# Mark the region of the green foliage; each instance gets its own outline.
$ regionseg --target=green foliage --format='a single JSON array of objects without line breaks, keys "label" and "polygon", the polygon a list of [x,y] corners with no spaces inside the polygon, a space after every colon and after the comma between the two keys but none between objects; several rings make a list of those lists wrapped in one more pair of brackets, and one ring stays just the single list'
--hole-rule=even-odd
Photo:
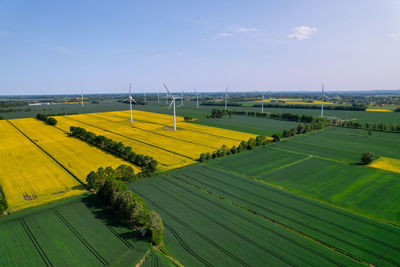
[{"label": "green foliage", "polygon": [[279,142],[280,140],[280,133],[275,133],[272,135],[273,141],[274,142]]},{"label": "green foliage", "polygon": [[399,108],[397,108],[393,111],[396,112],[400,112],[400,106]]},{"label": "green foliage", "polygon": [[37,119],[40,120],[41,120],[52,126],[55,126],[57,124],[57,120],[55,118],[49,117],[48,116],[44,114],[38,113],[36,116]]},{"label": "green foliage", "polygon": [[143,199],[128,189],[125,183],[121,181],[126,179],[122,176],[127,173],[128,175],[132,174],[126,165],[121,165],[114,171],[110,166],[105,169],[101,168],[96,173],[92,172],[88,175],[88,185],[90,180],[91,184],[99,185],[97,195],[109,208],[118,212],[122,219],[128,222],[137,228],[142,227],[146,227],[146,234],[150,241],[156,245],[161,245],[163,241],[163,227],[161,217],[153,211],[149,211],[146,207],[146,204]]},{"label": "green foliage", "polygon": [[195,118],[188,116],[184,116],[184,120],[187,121],[191,121]]},{"label": "green foliage", "polygon": [[350,128],[354,128],[365,129],[381,131],[396,132],[400,132],[400,124],[390,124],[382,122],[376,123],[368,122],[348,121],[343,121],[338,125],[340,126]]},{"label": "green foliage", "polygon": [[372,152],[363,152],[361,156],[361,162],[364,164],[369,164],[373,162],[373,161],[377,159],[377,156]]},{"label": "green foliage", "polygon": [[[264,108],[282,108],[303,109],[321,109],[321,105],[314,105],[306,104],[308,105],[302,104],[286,104],[264,103]],[[326,110],[342,110],[361,111],[365,111],[367,107],[366,105],[362,104],[354,104],[350,105],[325,105],[324,108]],[[261,104],[254,104],[253,107],[261,107]]]},{"label": "green foliage", "polygon": [[[104,136],[99,135],[99,136],[82,128],[78,127],[70,126],[70,135],[78,138],[82,140],[98,147],[117,156],[134,164],[142,168],[142,173],[145,175],[150,175],[156,171],[158,163],[156,160],[149,156],[140,154],[133,152],[131,147],[123,145],[121,142],[117,142]],[[124,178],[126,179],[133,176],[133,170],[126,167],[120,167],[119,172],[124,172],[125,174]]]},{"label": "green foliage", "polygon": [[124,164],[119,166],[114,170],[111,166],[105,168],[101,167],[96,171],[98,172],[92,171],[87,175],[87,176],[86,180],[89,188],[95,190],[93,191],[98,191],[103,185],[105,182],[107,178],[111,178],[122,181],[126,182],[130,182],[136,180],[138,176],[135,176],[133,168],[130,166]]},{"label": "green foliage", "polygon": [[164,228],[163,224],[162,219],[159,214],[158,214],[154,211],[150,211],[147,216],[148,228],[148,234],[150,239],[153,244],[157,245],[161,245],[163,242],[163,234]]}]

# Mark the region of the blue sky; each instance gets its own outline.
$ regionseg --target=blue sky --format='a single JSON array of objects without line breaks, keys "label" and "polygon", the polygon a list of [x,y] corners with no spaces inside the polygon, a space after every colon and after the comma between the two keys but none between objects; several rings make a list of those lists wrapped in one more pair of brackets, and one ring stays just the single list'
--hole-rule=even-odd
[{"label": "blue sky", "polygon": [[400,0],[312,0],[246,1],[240,0],[222,1],[44,1],[2,0],[0,4],[0,94],[48,94],[79,93],[83,87],[87,93],[110,93],[127,91],[130,81],[136,91],[156,92],[164,82],[173,90],[181,90],[222,91],[228,84],[232,91],[256,90],[320,90],[321,81],[325,82],[327,90],[349,90],[400,89]]}]

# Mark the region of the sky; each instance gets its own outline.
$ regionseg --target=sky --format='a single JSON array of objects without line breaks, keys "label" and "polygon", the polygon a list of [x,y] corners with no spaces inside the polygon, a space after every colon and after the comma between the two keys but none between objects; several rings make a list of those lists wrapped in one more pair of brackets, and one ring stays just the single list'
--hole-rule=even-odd
[{"label": "sky", "polygon": [[400,0],[312,0],[246,1],[242,0],[218,1],[165,0],[159,1],[50,0],[46,1],[1,0],[0,5],[0,95],[21,94],[79,94],[83,88],[86,93],[120,93],[128,90],[130,82],[135,92],[158,92],[164,83],[173,91],[191,91],[195,88],[200,91],[224,91],[227,85],[233,91],[270,90],[276,91],[319,90],[323,81],[327,91],[354,90],[400,89]]}]

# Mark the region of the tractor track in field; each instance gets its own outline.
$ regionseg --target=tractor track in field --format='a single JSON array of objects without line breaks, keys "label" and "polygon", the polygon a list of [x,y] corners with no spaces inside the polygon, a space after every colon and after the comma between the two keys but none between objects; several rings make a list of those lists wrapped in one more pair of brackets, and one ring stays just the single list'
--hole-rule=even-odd
[{"label": "tractor track in field", "polygon": [[175,230],[171,227],[168,224],[164,223],[165,228],[172,233],[172,234],[176,239],[181,246],[181,247],[195,258],[207,266],[212,266],[212,265],[199,255],[195,252],[186,244]]},{"label": "tractor track in field", "polygon": [[[192,210],[200,214],[204,217],[211,221],[233,234],[246,241],[256,247],[282,261],[289,265],[294,266],[296,265],[275,252],[267,248],[262,245],[231,228],[219,222],[215,219],[203,212],[186,203],[186,206],[190,207]],[[184,197],[180,195],[175,192],[174,193],[175,195],[179,195],[180,199],[170,194],[153,184],[153,187],[179,202],[183,199],[187,200],[185,201],[191,201]],[[197,195],[199,197],[203,199],[208,201],[214,205],[218,206],[223,209],[226,210],[226,209],[218,204],[213,202],[206,199],[201,196]],[[191,193],[193,193],[188,190],[168,180],[166,180],[167,182],[180,187],[186,191]],[[243,219],[244,217],[227,210],[230,213],[234,214]]]},{"label": "tractor track in field", "polygon": [[44,251],[35,237],[31,231],[26,223],[25,219],[21,219],[21,224],[26,233],[33,244],[35,248],[44,262],[46,266],[54,266],[51,262],[47,255],[46,255]]},{"label": "tractor track in field", "polygon": [[[312,253],[313,254],[325,259],[326,260],[338,266],[341,266],[341,264],[334,260],[312,249],[311,249],[296,241],[295,241],[288,237],[269,228],[266,228],[265,226],[248,219],[248,218],[242,215],[240,215],[235,212],[227,210],[226,208],[221,205],[210,200],[202,196],[197,193],[194,193],[189,190],[181,185],[179,185],[169,180],[166,180],[167,182],[179,187],[187,192],[189,192],[196,195],[200,198],[216,206],[217,206],[226,211],[237,216],[246,221],[261,228],[262,229],[272,233],[275,235],[292,243],[299,247],[300,247]],[[275,224],[276,224],[282,227],[282,226],[286,226],[270,218],[263,216],[264,217]],[[257,215],[256,213],[247,209],[247,211],[248,211]],[[243,209],[242,207],[238,206],[236,207]],[[292,263],[291,265],[297,265],[293,263]],[[178,180],[180,179],[178,178],[174,178]],[[289,230],[288,226],[283,228],[288,228]],[[294,255],[292,256],[299,257],[295,255]],[[198,211],[196,211],[200,213],[202,212]],[[290,254],[292,253],[288,252],[286,252]],[[304,261],[306,260],[302,259],[300,259]],[[307,263],[311,265],[313,264],[309,263]]]},{"label": "tractor track in field", "polygon": [[[192,144],[203,147],[208,149],[212,149],[216,150],[218,148],[208,146],[194,142],[183,139],[168,135],[160,134],[162,133],[155,132],[148,130],[143,129],[135,126],[132,126],[124,124],[107,119],[99,116],[93,115],[92,114],[89,116],[105,120],[108,122],[114,123],[118,125],[135,129],[142,131],[146,133],[149,133],[164,137],[176,140],[187,143]],[[106,116],[112,117],[112,116],[104,114]]]},{"label": "tractor track in field", "polygon": [[[8,120],[9,123],[22,134],[32,143],[42,151],[49,157],[53,160],[63,169],[76,180],[85,188],[87,189],[87,186],[76,176],[67,168],[60,162],[56,159],[49,153],[32,139],[15,125],[11,122]],[[63,186],[66,188],[66,192],[67,191],[71,190],[65,185]]]},{"label": "tractor track in field", "polygon": [[[140,252],[144,253],[148,251],[147,250],[136,248],[130,243],[124,239],[109,225],[107,223],[103,218],[95,217],[100,220],[110,232],[130,249]],[[96,214],[96,210],[93,209],[89,207],[86,203],[82,202],[82,204],[94,214]]]},{"label": "tractor track in field", "polygon": [[[284,215],[282,215],[274,211],[259,205],[233,195],[223,190],[219,189],[197,180],[200,183],[204,184],[235,198],[254,206],[260,209],[276,215],[287,220],[321,234],[327,236],[352,247],[373,255],[378,258],[388,261],[395,265],[399,265],[399,263],[395,262],[367,249],[360,247],[359,246],[337,237],[336,236],[322,231],[318,229],[307,224],[303,223]],[[321,244],[322,245],[338,252],[344,255],[359,261],[368,262],[344,250],[319,239],[294,228],[278,221],[277,219],[273,219],[261,213],[233,202],[234,201],[230,201],[232,205],[233,205],[246,210],[250,212],[261,216],[265,219],[299,234]],[[224,198],[206,189],[196,185],[190,183],[175,176],[171,176],[178,180],[182,181],[191,185],[195,187],[198,187],[220,199],[224,199]],[[299,213],[303,213],[303,212],[293,208],[291,209]],[[359,235],[355,231],[347,230],[354,234]],[[195,180],[197,179],[191,178],[189,178]],[[287,205],[281,205],[285,207]],[[366,237],[367,239],[371,238]],[[317,217],[314,218],[318,219]],[[305,213],[304,214],[309,215]]]},{"label": "tractor track in field", "polygon": [[[298,196],[295,194],[290,192],[283,189],[276,188],[276,186],[271,185],[265,182],[266,181],[261,181],[252,177],[247,176],[243,174],[220,167],[213,165],[206,165],[211,167],[216,170],[225,174],[234,174],[235,176],[244,177],[243,182],[254,185],[252,182],[255,182],[263,184],[266,186],[265,189],[284,196],[290,198],[301,201],[316,207],[324,209],[328,209],[332,212],[345,217],[350,218],[356,221],[370,225],[379,228],[384,231],[399,235],[400,231],[396,231],[391,229],[386,228],[379,224],[374,223],[370,218],[363,215],[353,216],[351,212],[342,211],[342,209],[338,207],[333,206],[327,203],[321,205],[318,201],[302,196]],[[389,224],[397,229],[399,228],[399,225]],[[385,225],[386,223],[379,221],[380,223]],[[359,219],[364,217],[368,220]],[[324,205],[325,207],[321,206]]]},{"label": "tractor track in field", "polygon": [[193,161],[194,159],[189,157],[182,154],[177,153],[171,150],[166,149],[155,145],[126,136],[121,134],[119,134],[110,130],[105,129],[79,120],[70,118],[68,117],[64,117],[70,120],[74,121],[90,126],[101,130],[107,132],[111,133],[115,135],[119,136],[147,145],[164,151],[180,156],[188,159]]},{"label": "tractor track in field", "polygon": [[92,247],[88,241],[76,230],[60,212],[56,209],[54,212],[60,220],[83,244],[103,265],[107,265],[109,264],[107,260],[101,256],[101,255],[96,249]]},{"label": "tractor track in field", "polygon": [[191,227],[186,223],[171,213],[169,212],[154,201],[146,197],[142,194],[138,192],[133,190],[133,191],[144,199],[145,199],[154,206],[165,214],[172,218],[174,220],[182,225],[196,235],[207,242],[211,245],[225,254],[243,266],[247,266],[250,267],[249,265],[237,257],[233,254],[222,247],[201,233],[197,231]]},{"label": "tractor track in field", "polygon": [[[397,247],[382,241],[383,240],[376,239],[357,232],[353,230],[340,225],[328,220],[318,217],[312,214],[282,203],[271,199],[267,197],[250,192],[240,187],[224,182],[220,180],[216,180],[225,186],[233,188],[237,190],[242,191],[250,195],[254,195],[261,199],[271,202],[279,206],[282,206],[288,209],[299,213],[300,214],[306,215],[318,221],[321,221],[329,225],[336,227],[340,229],[365,238],[373,242],[378,243],[384,246],[384,247],[399,251],[400,251],[400,247]],[[243,201],[264,210],[269,211],[268,209],[255,203],[251,202],[239,197],[225,191],[198,179],[189,176],[183,173],[180,174],[190,179],[192,179],[200,183],[208,186],[214,189],[222,192],[228,195]],[[194,170],[192,172],[207,178],[208,179],[213,178],[201,172]],[[277,213],[272,211],[270,212],[282,217],[286,217],[287,216],[277,214]],[[295,220],[291,220],[295,222]]]}]

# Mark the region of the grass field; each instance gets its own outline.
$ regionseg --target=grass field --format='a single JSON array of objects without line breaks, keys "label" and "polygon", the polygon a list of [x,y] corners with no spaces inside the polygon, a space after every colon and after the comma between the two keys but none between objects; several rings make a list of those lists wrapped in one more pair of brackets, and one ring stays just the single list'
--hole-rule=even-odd
[{"label": "grass field", "polygon": [[83,186],[61,166],[20,132],[10,123],[6,121],[0,121],[0,182],[9,207],[9,211],[17,210],[41,204],[81,193],[85,191]]},{"label": "grass field", "polygon": [[280,186],[296,192],[316,198],[365,214],[400,224],[400,209],[398,205],[400,201],[400,177],[398,173],[381,170],[357,164],[360,160],[361,153],[365,151],[371,151],[379,155],[398,158],[400,149],[400,142],[396,134],[375,132],[370,136],[364,131],[340,128],[330,128],[325,130],[311,133],[307,135],[293,137],[274,145],[212,161],[209,164],[233,171],[251,178],[260,180]]},{"label": "grass field", "polygon": [[172,131],[173,121],[171,116],[153,113],[138,111],[134,111],[134,123],[129,123],[130,111],[123,111],[119,112],[114,112],[79,115],[62,116],[57,118],[59,122],[56,126],[68,132],[70,126],[78,126],[97,134],[102,135],[125,144],[132,147],[133,151],[154,157],[159,163],[160,170],[166,170],[184,166],[194,163],[202,152],[212,152],[219,148],[224,144],[230,146],[237,145],[243,140],[247,140],[255,135],[246,133],[211,127],[184,122],[182,117],[177,117],[177,131]]},{"label": "grass field", "polygon": [[65,200],[48,206],[26,211],[15,215],[0,219],[0,266],[101,266],[105,265],[116,266],[135,266],[149,249],[148,243],[139,238],[137,234],[131,230],[125,225],[114,219],[114,215],[102,210],[93,196]]},{"label": "grass field", "polygon": [[[131,188],[136,192],[142,195],[151,208],[159,212],[163,219],[165,227],[165,242],[170,252],[186,266],[210,265],[217,266],[262,266],[266,264],[273,266],[299,265],[303,266],[318,265],[322,266],[341,265],[357,265],[356,261],[285,228],[278,224],[208,194],[170,176],[164,175],[143,180],[131,184]],[[180,173],[186,177],[196,175],[193,171],[194,166],[182,169]],[[214,176],[221,175],[213,172]]]}]

